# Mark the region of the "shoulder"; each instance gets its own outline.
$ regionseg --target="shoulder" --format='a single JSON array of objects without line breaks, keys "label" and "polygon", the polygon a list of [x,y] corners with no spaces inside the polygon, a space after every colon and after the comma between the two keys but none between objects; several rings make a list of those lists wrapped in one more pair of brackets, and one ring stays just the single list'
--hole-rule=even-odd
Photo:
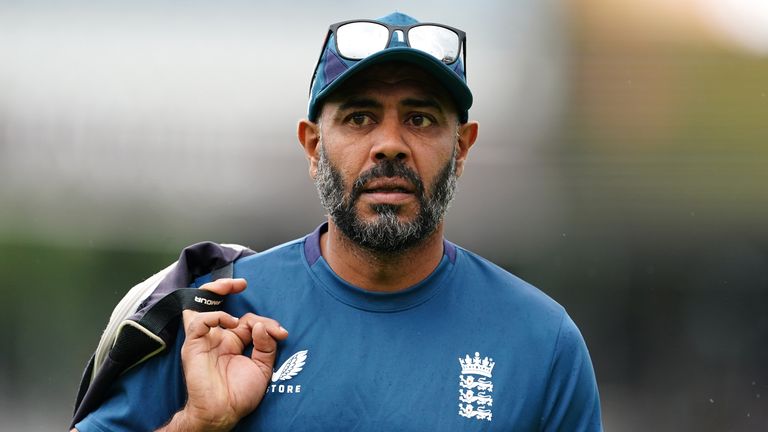
[{"label": "shoulder", "polygon": [[[260,252],[256,252],[241,256],[232,263],[232,269],[231,276],[238,278],[252,278],[260,274],[271,274],[278,270],[284,270],[288,267],[301,267],[304,254],[303,250],[306,237],[304,237],[281,244]],[[191,286],[198,287],[216,278],[216,272],[209,272],[196,278]]]},{"label": "shoulder", "polygon": [[287,260],[295,261],[297,258],[301,258],[303,255],[304,244],[307,237],[304,237],[286,242],[255,254],[238,260],[236,264],[241,265],[249,265],[254,262],[260,263],[269,262],[277,262]]},{"label": "shoulder", "polygon": [[566,331],[572,323],[563,306],[536,287],[484,258],[463,248],[458,248],[454,276],[454,287],[452,294],[461,307],[468,315],[481,318],[482,325],[488,329],[505,329],[489,331],[505,341],[505,343],[519,350],[523,349],[542,359],[550,359],[563,343],[562,337],[571,338],[572,332]]},{"label": "shoulder", "polygon": [[457,251],[456,264],[457,269],[456,276],[463,284],[471,288],[472,295],[483,297],[519,311],[526,310],[526,315],[537,314],[546,314],[556,319],[558,326],[566,314],[564,308],[540,289],[483,257],[460,246],[456,246]]}]

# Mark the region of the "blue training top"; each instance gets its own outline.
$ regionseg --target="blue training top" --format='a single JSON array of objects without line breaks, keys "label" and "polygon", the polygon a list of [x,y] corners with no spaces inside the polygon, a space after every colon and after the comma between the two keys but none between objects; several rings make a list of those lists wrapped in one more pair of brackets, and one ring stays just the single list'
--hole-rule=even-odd
[{"label": "blue training top", "polygon": [[[320,254],[319,237],[328,226],[324,224],[308,236],[235,262],[234,275],[248,280],[248,290],[227,299],[225,310],[238,317],[249,311],[278,320],[291,334],[280,345],[272,381],[260,406],[236,426],[237,431],[315,431],[338,430],[383,431],[602,431],[598,393],[591,361],[580,333],[563,308],[540,291],[488,261],[446,241],[442,261],[426,279],[411,288],[395,293],[372,293],[346,283],[334,273]],[[81,432],[154,430],[167,422],[185,404],[186,394],[179,352],[184,338],[182,329],[175,347],[126,373],[116,384],[109,399],[75,427]],[[196,280],[196,287],[209,281],[210,275]]]}]

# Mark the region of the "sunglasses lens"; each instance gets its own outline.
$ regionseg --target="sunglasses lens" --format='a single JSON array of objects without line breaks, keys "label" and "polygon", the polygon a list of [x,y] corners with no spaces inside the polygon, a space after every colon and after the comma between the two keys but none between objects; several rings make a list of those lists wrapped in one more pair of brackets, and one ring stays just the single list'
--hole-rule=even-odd
[{"label": "sunglasses lens", "polygon": [[359,60],[385,48],[388,42],[389,30],[384,26],[376,23],[366,22],[352,22],[339,27],[336,32],[337,46],[340,55],[350,59]]},{"label": "sunglasses lens", "polygon": [[424,25],[414,27],[409,30],[408,36],[411,47],[427,52],[446,64],[450,64],[456,61],[460,52],[460,39],[458,34],[451,30],[443,27],[432,25]]}]

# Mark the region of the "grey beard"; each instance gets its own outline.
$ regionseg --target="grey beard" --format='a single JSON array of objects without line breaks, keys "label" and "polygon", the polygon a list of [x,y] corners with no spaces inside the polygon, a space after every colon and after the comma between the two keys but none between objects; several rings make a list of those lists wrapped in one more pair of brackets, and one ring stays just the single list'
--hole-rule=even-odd
[{"label": "grey beard", "polygon": [[[320,198],[321,203],[334,223],[345,236],[356,244],[372,252],[383,255],[397,255],[419,244],[433,233],[444,217],[454,197],[456,185],[455,163],[456,147],[452,156],[438,174],[430,188],[431,193],[427,195],[420,177],[400,160],[384,160],[357,178],[353,184],[349,195],[345,195],[346,186],[339,170],[329,161],[321,141],[319,145],[319,158],[315,182]],[[401,206],[388,204],[380,204],[372,207],[377,216],[373,221],[367,222],[362,220],[358,214],[356,204],[366,184],[373,179],[383,177],[398,177],[407,179],[414,187],[420,210],[412,221],[401,221],[398,216]]]}]

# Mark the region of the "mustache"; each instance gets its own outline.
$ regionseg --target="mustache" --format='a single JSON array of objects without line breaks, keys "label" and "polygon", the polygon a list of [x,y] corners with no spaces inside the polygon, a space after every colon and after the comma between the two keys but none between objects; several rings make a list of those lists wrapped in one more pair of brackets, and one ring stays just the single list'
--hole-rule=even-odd
[{"label": "mustache", "polygon": [[416,196],[420,198],[424,193],[424,185],[420,177],[414,171],[399,160],[390,160],[388,159],[381,162],[372,168],[366,171],[357,178],[353,184],[350,196],[350,202],[355,202],[363,192],[366,184],[374,179],[383,178],[401,178],[409,182],[414,188]]}]

